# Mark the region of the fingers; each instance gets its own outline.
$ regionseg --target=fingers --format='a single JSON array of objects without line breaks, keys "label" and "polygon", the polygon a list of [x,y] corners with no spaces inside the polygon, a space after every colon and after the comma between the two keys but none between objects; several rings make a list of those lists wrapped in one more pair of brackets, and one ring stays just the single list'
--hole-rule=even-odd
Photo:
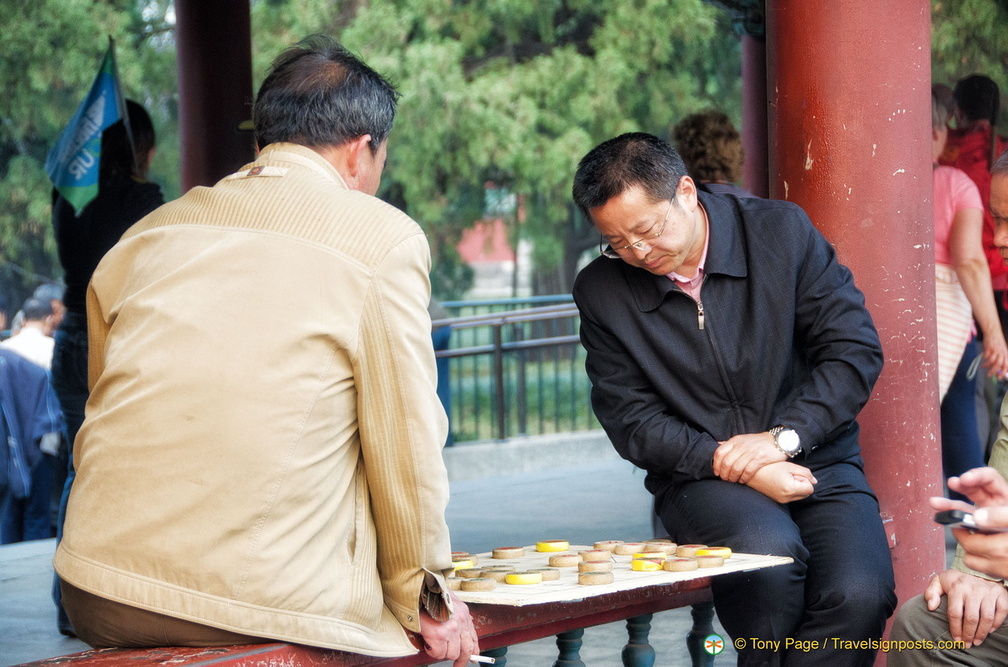
[{"label": "fingers", "polygon": [[731,444],[723,441],[715,451],[712,462],[713,471],[716,476],[721,477],[721,470],[724,458],[732,448]]},{"label": "fingers", "polygon": [[949,499],[942,497],[932,497],[928,499],[931,507],[937,511],[952,510],[961,510],[967,512],[971,512],[974,510],[974,506],[962,501]]},{"label": "fingers", "polygon": [[428,656],[437,661],[446,660],[452,661],[455,667],[462,667],[469,662],[470,656],[479,653],[478,637],[467,606],[455,597],[453,604],[455,608],[451,618],[443,622],[434,621],[426,612],[421,612],[421,631],[424,642],[424,649]]},{"label": "fingers", "polygon": [[773,446],[773,440],[769,433],[737,435],[719,444],[712,459],[712,467],[715,474],[724,481],[747,484],[762,467],[771,463],[784,461],[786,457]]},{"label": "fingers", "polygon": [[950,633],[953,639],[957,641],[962,640],[963,630],[963,600],[962,596],[950,591],[947,598],[947,615]]},{"label": "fingers", "polygon": [[978,635],[976,639],[976,644],[982,643],[990,633],[1000,627],[1008,617],[1008,592],[1002,589],[995,602],[995,611],[991,623],[982,637]]},{"label": "fingers", "polygon": [[940,604],[942,594],[944,593],[941,582],[940,577],[935,574],[931,579],[924,593],[924,598],[929,610],[932,611],[936,610]]},{"label": "fingers", "polygon": [[964,642],[968,645],[972,645],[981,621],[981,614],[982,602],[969,605],[963,604],[960,615],[960,625],[958,638],[953,632],[953,638],[958,639]]},{"label": "fingers", "polygon": [[978,527],[991,529],[1000,528],[1008,528],[1008,506],[994,506],[976,509],[973,513]]},{"label": "fingers", "polygon": [[983,506],[995,504],[1008,504],[1008,483],[995,469],[988,467],[981,467],[967,471],[959,476],[949,478],[948,483],[949,488],[965,495],[978,505]]}]

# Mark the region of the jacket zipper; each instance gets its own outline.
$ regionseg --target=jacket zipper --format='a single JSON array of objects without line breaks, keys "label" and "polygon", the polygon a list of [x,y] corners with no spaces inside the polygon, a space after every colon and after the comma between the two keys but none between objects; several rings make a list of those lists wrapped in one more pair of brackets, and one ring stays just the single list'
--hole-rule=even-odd
[{"label": "jacket zipper", "polygon": [[704,308],[703,304],[701,300],[697,300],[696,302],[698,317],[698,326],[699,330],[705,330],[705,319]]}]

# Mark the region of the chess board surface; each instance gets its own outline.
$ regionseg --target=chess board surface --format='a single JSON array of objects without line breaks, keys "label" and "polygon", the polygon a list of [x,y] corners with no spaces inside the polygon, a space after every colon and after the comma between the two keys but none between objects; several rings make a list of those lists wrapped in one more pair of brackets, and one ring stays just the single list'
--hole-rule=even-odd
[{"label": "chess board surface", "polygon": [[[585,598],[650,586],[661,585],[791,563],[792,559],[788,557],[734,553],[720,567],[699,569],[686,572],[650,571],[635,571],[631,569],[632,555],[612,555],[614,580],[612,584],[584,585],[578,583],[578,570],[577,566],[560,568],[560,579],[536,584],[515,584],[497,583],[495,590],[482,592],[457,590],[453,591],[458,598],[467,603],[520,606],[581,600]],[[513,565],[519,571],[549,567],[549,557],[560,553],[577,553],[593,546],[571,545],[565,552],[539,553],[534,545],[525,547],[525,557],[510,559],[494,559],[491,552],[477,554],[479,568],[497,565]]]}]

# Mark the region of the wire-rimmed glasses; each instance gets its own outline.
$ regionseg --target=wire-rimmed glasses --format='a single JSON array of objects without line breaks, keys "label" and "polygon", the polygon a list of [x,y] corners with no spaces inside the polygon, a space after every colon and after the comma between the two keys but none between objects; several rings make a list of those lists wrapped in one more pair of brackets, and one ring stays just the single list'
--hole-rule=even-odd
[{"label": "wire-rimmed glasses", "polygon": [[652,234],[648,234],[634,242],[620,247],[613,247],[605,242],[604,238],[600,238],[600,254],[609,258],[618,259],[622,259],[622,254],[630,252],[632,249],[641,250],[646,243],[649,247],[652,242],[663,234],[665,228],[675,199],[675,195],[672,196],[665,216],[657,232]]}]

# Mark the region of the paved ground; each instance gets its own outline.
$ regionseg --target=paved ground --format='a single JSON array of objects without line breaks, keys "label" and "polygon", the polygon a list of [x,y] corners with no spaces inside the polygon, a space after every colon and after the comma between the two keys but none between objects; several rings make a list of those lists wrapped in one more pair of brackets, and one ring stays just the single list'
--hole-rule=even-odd
[{"label": "paved ground", "polygon": [[[643,473],[622,460],[610,458],[538,471],[528,471],[453,482],[448,517],[455,549],[480,553],[505,544],[531,544],[540,539],[560,537],[575,543],[590,543],[602,539],[636,540],[650,536],[650,496],[642,489]],[[0,547],[0,665],[5,666],[86,650],[84,643],[61,636],[55,628],[55,612],[49,597],[53,539]],[[691,624],[688,608],[656,614],[652,626],[651,643],[657,652],[657,666],[675,667],[690,665],[684,641]],[[624,622],[586,629],[581,655],[586,665],[606,667],[620,664],[620,652],[627,639]],[[509,648],[507,665],[514,667],[550,666],[558,655],[554,639],[545,639]],[[716,659],[715,665],[734,665],[735,657],[730,647]]]}]

